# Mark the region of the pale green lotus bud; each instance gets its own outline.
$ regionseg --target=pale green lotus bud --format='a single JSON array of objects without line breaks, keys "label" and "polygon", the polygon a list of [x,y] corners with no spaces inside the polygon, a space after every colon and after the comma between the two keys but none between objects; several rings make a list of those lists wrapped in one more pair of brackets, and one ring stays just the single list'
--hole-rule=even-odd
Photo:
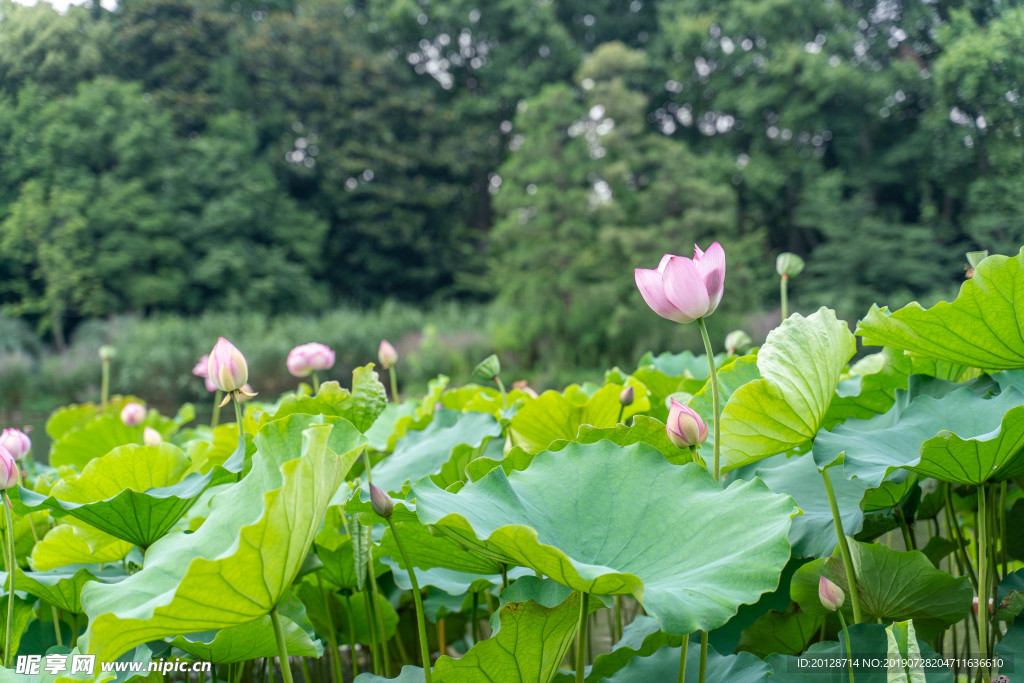
[{"label": "pale green lotus bud", "polygon": [[725,339],[725,347],[728,355],[730,356],[739,354],[741,350],[745,350],[752,345],[752,339],[744,330],[734,330],[727,335]]},{"label": "pale green lotus bud", "polygon": [[116,356],[116,348],[110,345],[103,345],[99,347],[98,354],[102,361],[108,362]]},{"label": "pale green lotus bud", "polygon": [[792,277],[800,274],[803,270],[805,266],[803,259],[794,253],[784,252],[777,257],[776,264],[776,268],[779,275],[783,277]]}]

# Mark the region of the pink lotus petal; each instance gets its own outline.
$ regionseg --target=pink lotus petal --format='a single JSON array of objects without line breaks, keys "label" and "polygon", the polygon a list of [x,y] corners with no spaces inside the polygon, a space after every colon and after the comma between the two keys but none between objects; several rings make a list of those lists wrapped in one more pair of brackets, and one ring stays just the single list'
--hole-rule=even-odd
[{"label": "pink lotus petal", "polygon": [[697,244],[694,244],[694,261],[698,261],[704,256],[704,252],[701,250]]},{"label": "pink lotus petal", "polygon": [[680,311],[668,301],[665,294],[663,276],[657,270],[635,269],[635,280],[642,296],[650,308],[661,317],[678,322],[686,322],[690,321],[685,316],[681,316]]},{"label": "pink lotus petal", "polygon": [[672,257],[667,265],[663,277],[665,297],[680,313],[681,317],[671,318],[679,322],[691,322],[708,314],[710,302],[704,280],[696,263],[689,259],[681,257]]},{"label": "pink lotus petal", "polygon": [[670,254],[665,254],[662,258],[657,269],[658,274],[664,273],[665,268],[671,258],[674,258],[674,255]]},{"label": "pink lotus petal", "polygon": [[716,310],[723,295],[726,266],[724,250],[718,242],[714,242],[707,251],[703,252],[696,265],[703,278],[709,301],[708,315]]}]

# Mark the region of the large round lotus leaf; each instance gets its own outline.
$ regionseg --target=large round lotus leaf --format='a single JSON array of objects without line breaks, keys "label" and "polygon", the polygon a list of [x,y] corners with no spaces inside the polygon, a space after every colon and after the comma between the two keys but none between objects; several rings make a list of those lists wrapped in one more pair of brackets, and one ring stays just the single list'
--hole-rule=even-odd
[{"label": "large round lotus leaf", "polygon": [[[90,581],[100,581],[106,583],[116,583],[124,578],[123,574],[100,569],[98,565],[91,566],[67,567],[48,571],[24,572],[19,568],[16,574],[16,589],[44,599],[61,610],[77,614],[82,612],[80,593],[83,586]],[[6,582],[6,573],[3,573],[4,578]],[[120,573],[120,566],[116,569]]]},{"label": "large round lotus leaf", "polygon": [[82,522],[73,519],[72,522],[59,524],[49,531],[33,548],[31,554],[31,564],[37,571],[46,571],[63,566],[114,562],[123,559],[133,547],[132,543],[121,540]]},{"label": "large round lotus leaf", "polygon": [[1011,369],[1024,367],[1024,282],[1024,249],[1015,257],[993,255],[983,260],[975,270],[972,278],[964,282],[957,297],[952,303],[942,301],[926,311],[916,301],[893,313],[874,306],[858,325],[856,334],[863,337],[866,345],[889,346],[933,358],[988,369]]},{"label": "large round lotus leaf", "polygon": [[[639,681],[669,682],[678,680],[681,650],[679,646],[664,646],[649,655],[638,653],[627,661],[619,669],[601,676],[588,676],[585,680],[600,683],[633,683]],[[707,655],[706,682],[753,682],[769,680],[771,668],[752,654],[743,652],[738,654],[722,655],[709,645]],[[698,681],[700,662],[700,642],[689,642],[687,652],[686,681]],[[575,679],[571,675],[563,672],[555,679],[555,683],[569,683]],[[593,670],[598,666],[596,661]]]},{"label": "large round lotus leaf", "polygon": [[555,439],[574,440],[582,424],[600,428],[616,426],[621,410],[623,420],[650,407],[645,390],[635,386],[637,393],[634,403],[622,410],[619,396],[625,387],[618,385],[606,385],[589,397],[570,386],[563,395],[553,391],[547,391],[538,398],[528,402],[517,413],[513,419],[510,428],[513,441],[525,450],[534,453],[546,449]]},{"label": "large round lotus leaf", "polygon": [[1024,473],[1024,395],[1010,386],[993,398],[983,398],[966,386],[937,398],[925,394],[914,396],[914,383],[910,392],[902,392],[893,407],[886,413],[867,420],[848,420],[831,431],[819,433],[813,448],[814,458],[820,467],[830,464],[844,454],[843,470],[847,478],[858,477],[873,488],[879,486],[887,474],[899,468],[907,468],[943,481],[966,484],[979,484],[989,480],[1002,481]]},{"label": "large round lotus leaf", "polygon": [[168,442],[157,446],[125,445],[89,462],[77,479],[58,482],[46,497],[19,486],[18,493],[22,508],[31,511],[47,508],[57,515],[70,515],[112,535],[146,548],[167,532],[197,499],[210,481],[211,476],[194,474],[180,481],[190,464],[182,450]]},{"label": "large round lotus leaf", "polygon": [[772,493],[760,480],[735,483],[723,491],[703,468],[695,465],[675,466],[645,443],[626,447],[603,441],[593,444],[571,444],[561,451],[538,454],[528,469],[507,475],[500,468],[455,493],[444,491],[424,479],[411,488],[420,520],[499,560],[527,566],[575,590],[598,594],[633,594],[668,632],[680,634],[720,627],[744,604],[775,588],[790,554],[787,534],[797,508],[790,497]]},{"label": "large round lotus leaf", "polygon": [[373,369],[374,364],[370,363],[353,371],[352,391],[342,388],[337,381],[329,381],[322,383],[316,396],[286,394],[277,405],[267,410],[257,410],[253,417],[260,428],[273,420],[296,414],[335,416],[344,418],[353,424],[359,430],[365,432],[384,410],[387,404],[386,390]]},{"label": "large round lotus leaf", "polygon": [[161,637],[232,627],[261,617],[272,609],[299,572],[333,496],[362,449],[366,438],[345,421],[323,426],[323,416],[295,415],[266,424],[258,435],[252,470],[239,482],[212,500],[210,515],[195,533],[173,532],[148,548],[143,569],[116,586],[104,586],[94,582],[84,586],[81,599],[90,623],[85,638],[89,653],[108,661],[136,645]]},{"label": "large round lotus leaf", "polygon": [[81,470],[92,460],[102,456],[119,446],[142,441],[143,427],[127,427],[118,416],[101,416],[90,421],[80,428],[67,431],[61,438],[53,443],[49,460],[52,466],[72,465]]}]

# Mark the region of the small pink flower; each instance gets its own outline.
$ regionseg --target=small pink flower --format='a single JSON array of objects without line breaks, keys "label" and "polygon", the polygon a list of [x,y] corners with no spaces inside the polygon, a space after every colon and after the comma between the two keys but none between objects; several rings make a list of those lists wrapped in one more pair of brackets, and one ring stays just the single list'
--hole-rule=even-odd
[{"label": "small pink flower", "polygon": [[656,270],[635,269],[636,283],[646,303],[661,317],[681,323],[687,323],[710,315],[717,309],[723,294],[726,265],[724,251],[719,242],[714,242],[705,253],[695,245],[694,259],[665,254]]},{"label": "small pink flower", "polygon": [[210,355],[207,370],[208,376],[216,388],[225,392],[232,392],[241,389],[246,383],[248,379],[248,370],[245,356],[230,342],[221,336]]},{"label": "small pink flower", "polygon": [[290,351],[286,363],[289,372],[296,377],[307,377],[313,372],[330,369],[335,364],[335,352],[326,345],[318,343],[308,343],[294,348]]},{"label": "small pink flower", "polygon": [[163,441],[161,434],[154,428],[148,426],[144,428],[143,437],[143,443],[147,446],[159,446]]},{"label": "small pink flower", "polygon": [[841,608],[845,601],[845,594],[841,587],[822,576],[819,578],[819,598],[823,606],[829,611],[834,612]]},{"label": "small pink flower", "polygon": [[20,475],[16,460],[10,452],[4,447],[0,447],[0,489],[5,490],[9,489],[17,485],[20,479]]},{"label": "small pink flower", "polygon": [[397,363],[398,359],[399,359],[397,351],[394,346],[385,339],[381,341],[378,351],[378,359],[382,368],[386,370]]},{"label": "small pink flower", "polygon": [[25,433],[18,429],[14,428],[6,428],[0,435],[0,447],[6,448],[15,460],[20,461],[27,455],[31,448],[31,440]]},{"label": "small pink flower", "polygon": [[686,448],[701,444],[708,438],[708,425],[696,412],[673,398],[671,404],[666,426],[668,437],[678,448]]},{"label": "small pink flower", "polygon": [[142,424],[146,416],[146,410],[140,403],[130,402],[123,406],[120,416],[122,421],[126,426],[135,427]]}]

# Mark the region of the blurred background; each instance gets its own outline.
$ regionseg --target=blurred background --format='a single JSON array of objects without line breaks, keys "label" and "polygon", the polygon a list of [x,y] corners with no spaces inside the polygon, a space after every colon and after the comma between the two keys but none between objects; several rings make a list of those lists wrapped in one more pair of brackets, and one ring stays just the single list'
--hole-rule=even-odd
[{"label": "blurred background", "polygon": [[718,346],[727,331],[743,326],[758,343],[778,319],[777,253],[796,252],[808,268],[790,283],[791,306],[806,313],[828,304],[853,323],[875,302],[890,306],[952,298],[963,279],[966,250],[1015,254],[1024,240],[1024,160],[1022,98],[1024,9],[1012,2],[905,0],[270,0],[123,0],[114,6],[31,7],[0,0],[0,416],[5,423],[99,395],[99,345],[115,345],[112,392],[131,392],[169,410],[184,400],[209,400],[191,366],[224,335],[250,358],[252,385],[266,395],[295,386],[283,363],[291,346],[316,340],[336,348],[339,362],[328,378],[347,382],[351,367],[374,360],[381,337],[399,347],[399,380],[412,392],[440,371],[462,382],[482,356],[498,351],[510,380],[527,378],[538,390],[600,375],[613,364],[632,370],[643,351],[701,349],[696,327],[675,325],[652,314],[634,287],[632,268],[655,268],[663,252],[692,256],[693,245],[721,241],[728,259],[725,299],[709,323]]}]

